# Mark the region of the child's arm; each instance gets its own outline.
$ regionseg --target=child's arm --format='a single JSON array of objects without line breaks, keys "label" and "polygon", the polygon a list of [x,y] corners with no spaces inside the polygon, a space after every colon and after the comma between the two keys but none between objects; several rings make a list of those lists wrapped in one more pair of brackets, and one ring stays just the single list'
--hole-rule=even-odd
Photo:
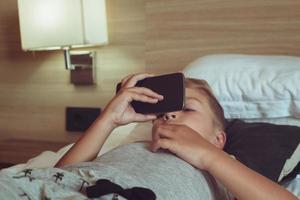
[{"label": "child's arm", "polygon": [[222,182],[235,197],[240,200],[253,199],[260,200],[268,200],[266,199],[275,200],[296,200],[298,199],[285,189],[276,183],[257,173],[231,157],[223,151],[218,150],[214,156],[215,161],[210,163],[207,167],[206,170],[215,177]]},{"label": "child's arm", "polygon": [[134,87],[137,81],[141,80],[147,77],[154,76],[149,74],[138,74],[136,75],[132,75],[123,79],[122,84],[122,88],[115,97],[111,100],[102,113],[85,133],[73,146],[58,162],[54,167],[60,167],[64,166],[64,165],[93,160],[97,155],[107,138],[113,130],[115,128],[121,125],[127,124],[131,122],[139,122],[152,120],[157,117],[154,115],[146,115],[135,113],[134,109],[132,108],[130,103],[134,100],[139,101],[151,103],[156,103],[164,97],[154,92],[149,89],[140,87]]},{"label": "child's arm", "polygon": [[153,133],[152,150],[155,151],[160,148],[167,149],[194,166],[199,169],[205,170],[222,182],[225,187],[239,200],[253,200],[251,199],[260,200],[297,200],[297,198],[285,189],[268,179],[252,170],[233,158],[223,151],[207,141],[198,133],[192,129],[184,125],[168,124],[164,124],[153,129]]}]

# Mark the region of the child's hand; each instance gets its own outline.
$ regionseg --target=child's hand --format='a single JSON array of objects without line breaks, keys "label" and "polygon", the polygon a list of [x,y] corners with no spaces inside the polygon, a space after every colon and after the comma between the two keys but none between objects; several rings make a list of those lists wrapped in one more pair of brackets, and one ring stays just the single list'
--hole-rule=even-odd
[{"label": "child's hand", "polygon": [[166,149],[177,155],[179,157],[197,168],[202,169],[207,169],[209,165],[213,160],[215,153],[221,150],[212,144],[205,140],[200,134],[189,127],[185,125],[163,123],[157,126],[154,126],[152,130],[152,138],[151,151],[156,152],[159,148]]},{"label": "child's hand", "polygon": [[156,115],[152,114],[147,115],[136,113],[130,104],[133,100],[138,101],[152,103],[156,103],[164,97],[160,95],[147,88],[141,87],[134,87],[137,82],[145,78],[155,76],[151,74],[135,74],[126,77],[122,81],[122,83],[120,91],[116,95],[107,105],[103,112],[103,116],[106,116],[110,121],[112,126],[115,127],[127,124],[131,122],[142,122],[151,120],[156,119]]}]

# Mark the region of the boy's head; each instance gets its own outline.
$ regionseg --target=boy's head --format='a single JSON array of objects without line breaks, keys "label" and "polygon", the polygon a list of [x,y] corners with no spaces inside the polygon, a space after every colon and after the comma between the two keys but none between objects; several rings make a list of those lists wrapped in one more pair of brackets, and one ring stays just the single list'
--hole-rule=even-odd
[{"label": "boy's head", "polygon": [[223,148],[225,144],[226,140],[226,136],[224,132],[225,125],[225,121],[224,114],[223,110],[219,103],[213,94],[211,89],[208,84],[205,80],[201,80],[189,78],[185,78],[185,89],[186,95],[185,104],[183,110],[167,113],[158,117],[154,122],[153,126],[156,126],[162,123],[178,124],[182,124],[186,125],[194,130],[207,140],[219,148]]},{"label": "boy's head", "polygon": [[186,78],[185,81],[185,88],[188,89],[186,88],[192,89],[203,94],[205,97],[208,103],[213,115],[213,121],[216,127],[217,127],[222,130],[226,129],[225,128],[225,121],[224,112],[222,107],[214,95],[210,87],[206,81],[204,80],[195,79],[191,78]]}]

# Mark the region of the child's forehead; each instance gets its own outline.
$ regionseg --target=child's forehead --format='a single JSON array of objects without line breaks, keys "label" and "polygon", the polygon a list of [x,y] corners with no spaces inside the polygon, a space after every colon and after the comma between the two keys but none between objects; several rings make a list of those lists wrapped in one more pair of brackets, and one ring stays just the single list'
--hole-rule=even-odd
[{"label": "child's forehead", "polygon": [[205,102],[207,101],[207,97],[204,91],[203,93],[201,90],[192,88],[186,88],[185,91],[186,100],[192,99],[197,100],[199,100],[201,102]]},{"label": "child's forehead", "polygon": [[198,89],[192,88],[186,88],[185,91],[186,92],[185,96],[185,103],[189,104],[187,103],[194,101],[198,101],[199,103],[194,104],[197,105],[201,106],[202,110],[205,111],[206,111],[213,115],[209,100],[209,98],[206,92],[202,91]]}]

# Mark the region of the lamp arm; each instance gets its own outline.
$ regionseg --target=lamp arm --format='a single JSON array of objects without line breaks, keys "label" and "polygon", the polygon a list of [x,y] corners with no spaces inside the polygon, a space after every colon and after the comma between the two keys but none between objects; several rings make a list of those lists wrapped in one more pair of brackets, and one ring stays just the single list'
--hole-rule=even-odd
[{"label": "lamp arm", "polygon": [[71,48],[67,47],[63,49],[64,51],[65,65],[66,69],[69,70],[73,70],[74,68],[71,64],[71,60],[70,49]]}]

